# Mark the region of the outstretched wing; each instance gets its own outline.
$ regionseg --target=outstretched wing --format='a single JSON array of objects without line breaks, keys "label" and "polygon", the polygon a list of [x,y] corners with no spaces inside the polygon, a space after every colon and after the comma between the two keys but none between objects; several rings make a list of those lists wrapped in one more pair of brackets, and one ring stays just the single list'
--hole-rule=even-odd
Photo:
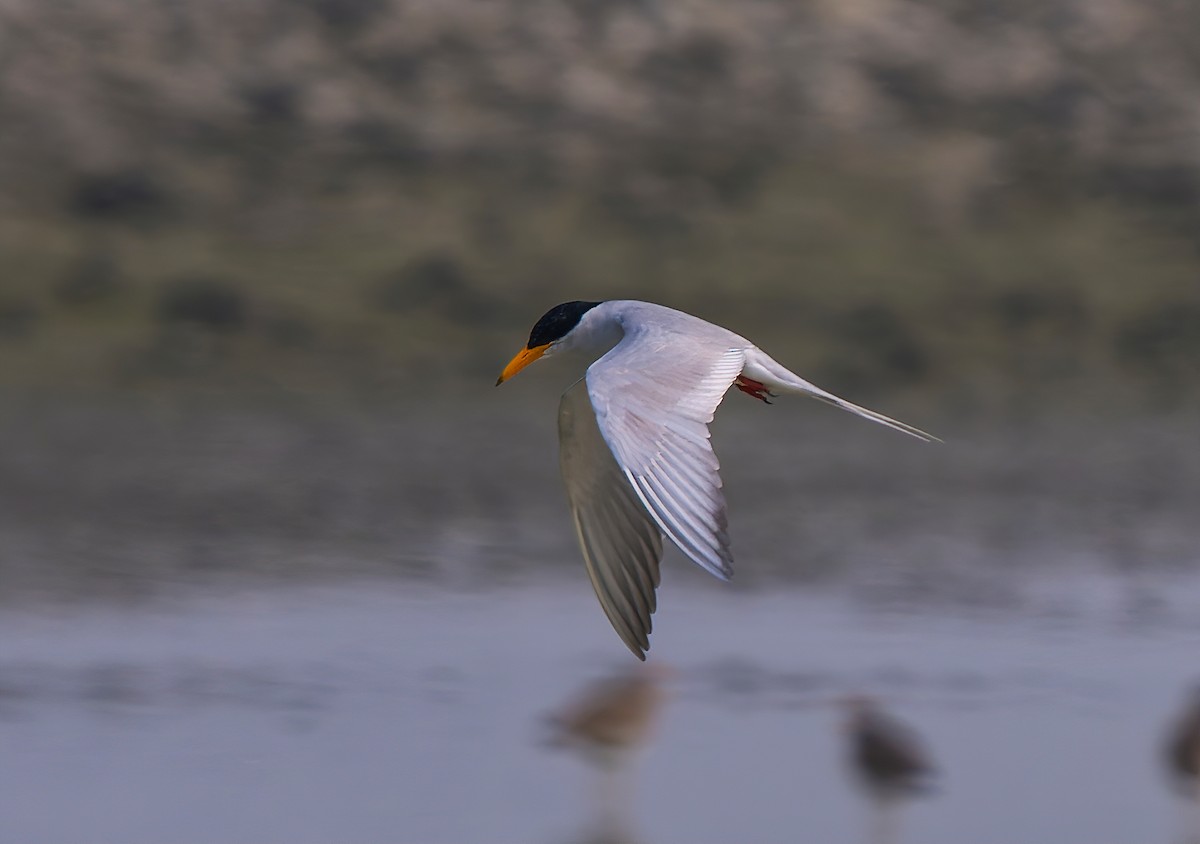
[{"label": "outstretched wing", "polygon": [[628,337],[589,368],[586,379],[599,430],[633,488],[663,533],[695,562],[724,580],[733,574],[725,506],[718,460],[712,449],[708,427],[717,406],[743,367],[743,350],[698,343],[685,335]]},{"label": "outstretched wing", "polygon": [[631,334],[589,368],[585,379],[565,394],[560,409],[561,463],[571,509],[592,582],[609,619],[631,649],[642,658],[647,645],[661,550],[660,530],[690,558],[723,580],[733,572],[718,462],[710,444],[708,425],[718,404],[743,367],[742,350],[703,345],[682,334]]},{"label": "outstretched wing", "polygon": [[559,413],[560,464],[575,529],[594,590],[608,619],[627,646],[640,658],[644,660],[652,627],[651,616],[656,607],[656,589],[660,581],[659,563],[663,552],[659,530],[628,481],[598,429],[586,382],[581,379],[562,396]]}]

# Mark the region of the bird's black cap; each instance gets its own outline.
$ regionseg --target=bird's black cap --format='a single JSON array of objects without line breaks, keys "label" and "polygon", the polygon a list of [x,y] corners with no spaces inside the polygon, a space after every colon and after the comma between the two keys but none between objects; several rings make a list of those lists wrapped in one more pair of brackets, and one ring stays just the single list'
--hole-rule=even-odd
[{"label": "bird's black cap", "polygon": [[596,301],[573,301],[560,304],[551,309],[542,316],[533,327],[526,347],[531,349],[548,344],[560,339],[570,332],[578,324],[585,313],[602,302]]}]

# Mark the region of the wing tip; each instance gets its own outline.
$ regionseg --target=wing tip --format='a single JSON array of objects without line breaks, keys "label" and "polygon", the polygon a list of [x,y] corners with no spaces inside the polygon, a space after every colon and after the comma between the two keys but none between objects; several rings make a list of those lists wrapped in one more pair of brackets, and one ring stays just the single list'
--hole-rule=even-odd
[{"label": "wing tip", "polygon": [[621,635],[621,631],[617,630],[618,634],[630,652],[641,661],[645,662],[647,658],[647,652],[650,648],[650,644],[647,635],[643,635],[640,640],[630,640]]}]

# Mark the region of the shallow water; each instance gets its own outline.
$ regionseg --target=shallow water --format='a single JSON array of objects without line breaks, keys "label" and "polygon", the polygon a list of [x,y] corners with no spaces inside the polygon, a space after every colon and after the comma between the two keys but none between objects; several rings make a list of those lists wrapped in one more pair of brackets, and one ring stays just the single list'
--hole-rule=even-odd
[{"label": "shallow water", "polygon": [[[477,412],[464,413],[475,393],[457,403],[434,401],[356,412],[340,409],[238,409],[216,403],[183,408],[119,404],[1,406],[0,533],[0,604],[23,603],[26,595],[127,597],[244,575],[287,583],[305,577],[342,579],[352,574],[433,577],[468,583],[503,582],[540,570],[575,568],[580,560],[563,499],[555,442],[556,391],[569,382],[558,373],[490,393]],[[1011,574],[1073,564],[1114,571],[1195,571],[1200,540],[1200,451],[1195,448],[1196,417],[1126,419],[1062,418],[959,422],[884,402],[879,408],[943,435],[946,444],[927,445],[812,402],[781,402],[771,408],[737,394],[725,402],[712,427],[722,466],[739,587],[818,582],[869,574],[887,595],[899,591],[957,601],[1005,602]]]},{"label": "shallow water", "polygon": [[[538,719],[594,677],[631,664],[581,576],[545,585],[521,584],[473,592],[391,581],[336,588],[287,588],[155,602],[136,609],[68,608],[8,612],[0,621],[0,747],[1,841],[404,842],[565,842],[585,839],[592,822],[591,774],[575,759],[537,745]],[[650,658],[669,662],[678,672],[659,731],[636,765],[629,825],[632,839],[645,842],[848,842],[864,840],[867,818],[842,763],[838,715],[827,703],[847,691],[871,691],[924,736],[943,773],[938,792],[908,808],[902,840],[930,844],[1155,842],[1171,840],[1177,818],[1158,763],[1162,729],[1200,670],[1200,583],[1179,579],[1126,579],[1079,573],[1024,581],[1016,608],[880,603],[851,589],[746,591],[679,578],[676,566],[667,570]]]}]

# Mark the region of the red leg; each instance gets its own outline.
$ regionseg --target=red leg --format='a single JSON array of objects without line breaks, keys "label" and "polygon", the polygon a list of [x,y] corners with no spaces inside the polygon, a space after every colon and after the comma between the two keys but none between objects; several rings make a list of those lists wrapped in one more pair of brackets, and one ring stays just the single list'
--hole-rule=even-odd
[{"label": "red leg", "polygon": [[776,394],[771,393],[763,383],[739,375],[734,381],[734,385],[741,391],[765,403],[770,404],[769,398],[776,397]]}]

